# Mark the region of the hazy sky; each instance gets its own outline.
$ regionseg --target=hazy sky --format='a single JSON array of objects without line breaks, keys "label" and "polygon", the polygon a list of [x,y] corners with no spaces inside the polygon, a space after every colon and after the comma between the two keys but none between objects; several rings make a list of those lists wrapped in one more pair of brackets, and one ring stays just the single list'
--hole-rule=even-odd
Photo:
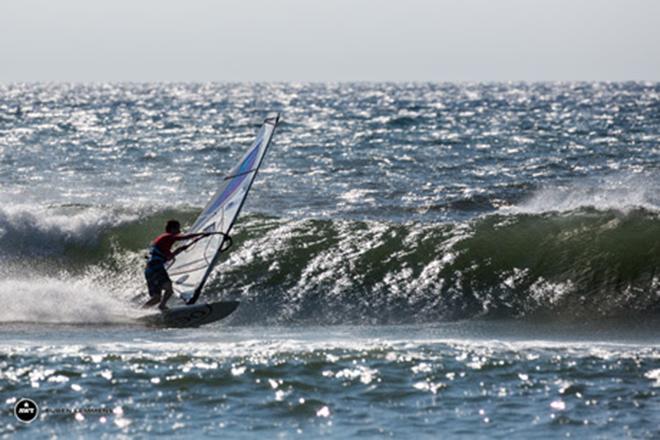
[{"label": "hazy sky", "polygon": [[31,81],[362,81],[580,80],[660,80],[660,0],[336,0],[226,0],[110,0],[0,0],[0,82]]}]

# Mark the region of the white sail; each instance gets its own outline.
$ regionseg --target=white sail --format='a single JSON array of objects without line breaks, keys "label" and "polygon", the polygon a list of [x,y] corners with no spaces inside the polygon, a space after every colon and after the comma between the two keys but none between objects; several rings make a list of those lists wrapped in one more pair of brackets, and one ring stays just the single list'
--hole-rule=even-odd
[{"label": "white sail", "polygon": [[173,284],[174,292],[189,304],[194,304],[201,293],[203,287],[222,250],[226,249],[229,244],[227,237],[242,207],[269,145],[275,129],[279,120],[279,115],[265,120],[253,144],[237,164],[222,181],[218,190],[189,230],[190,233],[205,232],[212,232],[218,234],[202,238],[197,241],[187,250],[177,255],[175,260],[171,263],[167,269]]}]

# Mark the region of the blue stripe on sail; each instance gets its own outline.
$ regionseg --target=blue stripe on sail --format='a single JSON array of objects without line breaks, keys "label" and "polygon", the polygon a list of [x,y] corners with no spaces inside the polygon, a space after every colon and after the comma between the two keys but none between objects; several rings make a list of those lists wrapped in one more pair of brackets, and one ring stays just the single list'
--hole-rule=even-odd
[{"label": "blue stripe on sail", "polygon": [[242,182],[246,179],[249,174],[246,172],[252,169],[257,157],[261,143],[260,139],[257,144],[250,154],[245,159],[241,164],[236,174],[238,175],[236,178],[232,179],[221,195],[215,200],[211,206],[209,206],[206,212],[214,212],[239,188]]}]

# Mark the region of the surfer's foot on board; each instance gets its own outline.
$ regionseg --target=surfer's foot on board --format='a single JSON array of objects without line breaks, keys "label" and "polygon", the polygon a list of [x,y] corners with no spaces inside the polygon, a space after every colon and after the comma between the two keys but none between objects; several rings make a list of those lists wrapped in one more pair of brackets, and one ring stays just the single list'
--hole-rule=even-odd
[{"label": "surfer's foot on board", "polygon": [[165,305],[160,305],[158,306],[159,310],[164,311],[162,312],[169,310],[169,308]]},{"label": "surfer's foot on board", "polygon": [[159,306],[158,306],[161,311],[164,311],[169,310],[168,309],[166,305],[170,297],[172,296],[173,292],[171,285],[172,284],[168,282],[168,283],[165,287],[165,291],[160,301]]}]

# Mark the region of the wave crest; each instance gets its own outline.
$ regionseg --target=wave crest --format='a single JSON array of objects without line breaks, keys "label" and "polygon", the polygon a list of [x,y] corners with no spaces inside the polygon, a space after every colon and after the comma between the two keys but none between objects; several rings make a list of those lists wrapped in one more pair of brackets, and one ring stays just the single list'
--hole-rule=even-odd
[{"label": "wave crest", "polygon": [[[479,317],[577,319],[657,314],[660,309],[660,245],[656,244],[660,231],[660,214],[641,208],[623,211],[585,208],[562,213],[490,215],[467,223],[417,223],[397,224],[385,222],[319,219],[294,220],[253,215],[244,216],[234,231],[235,246],[222,258],[205,291],[204,299],[239,299],[244,303],[237,315],[237,323],[385,323],[428,322]],[[12,217],[2,210],[0,224],[5,227],[23,216],[29,220],[25,226],[14,226],[13,234],[23,238],[27,244],[3,251],[0,258],[7,267],[7,254],[14,270],[5,277],[8,282],[21,280],[19,267],[27,268],[38,277],[53,277],[58,270],[89,280],[90,267],[102,272],[100,279],[114,280],[110,290],[123,292],[114,296],[130,304],[129,297],[143,290],[142,256],[150,238],[160,233],[164,220],[174,216],[189,224],[197,213],[193,210],[162,211],[143,216],[118,212],[115,218],[105,213],[96,217],[84,209],[78,215],[77,226],[64,227],[56,222],[30,224],[34,219],[25,214]],[[58,258],[43,258],[41,242],[52,242]],[[29,284],[18,284],[12,288],[30,290]],[[5,233],[1,240],[14,239]],[[35,264],[42,257],[43,265]]]}]

